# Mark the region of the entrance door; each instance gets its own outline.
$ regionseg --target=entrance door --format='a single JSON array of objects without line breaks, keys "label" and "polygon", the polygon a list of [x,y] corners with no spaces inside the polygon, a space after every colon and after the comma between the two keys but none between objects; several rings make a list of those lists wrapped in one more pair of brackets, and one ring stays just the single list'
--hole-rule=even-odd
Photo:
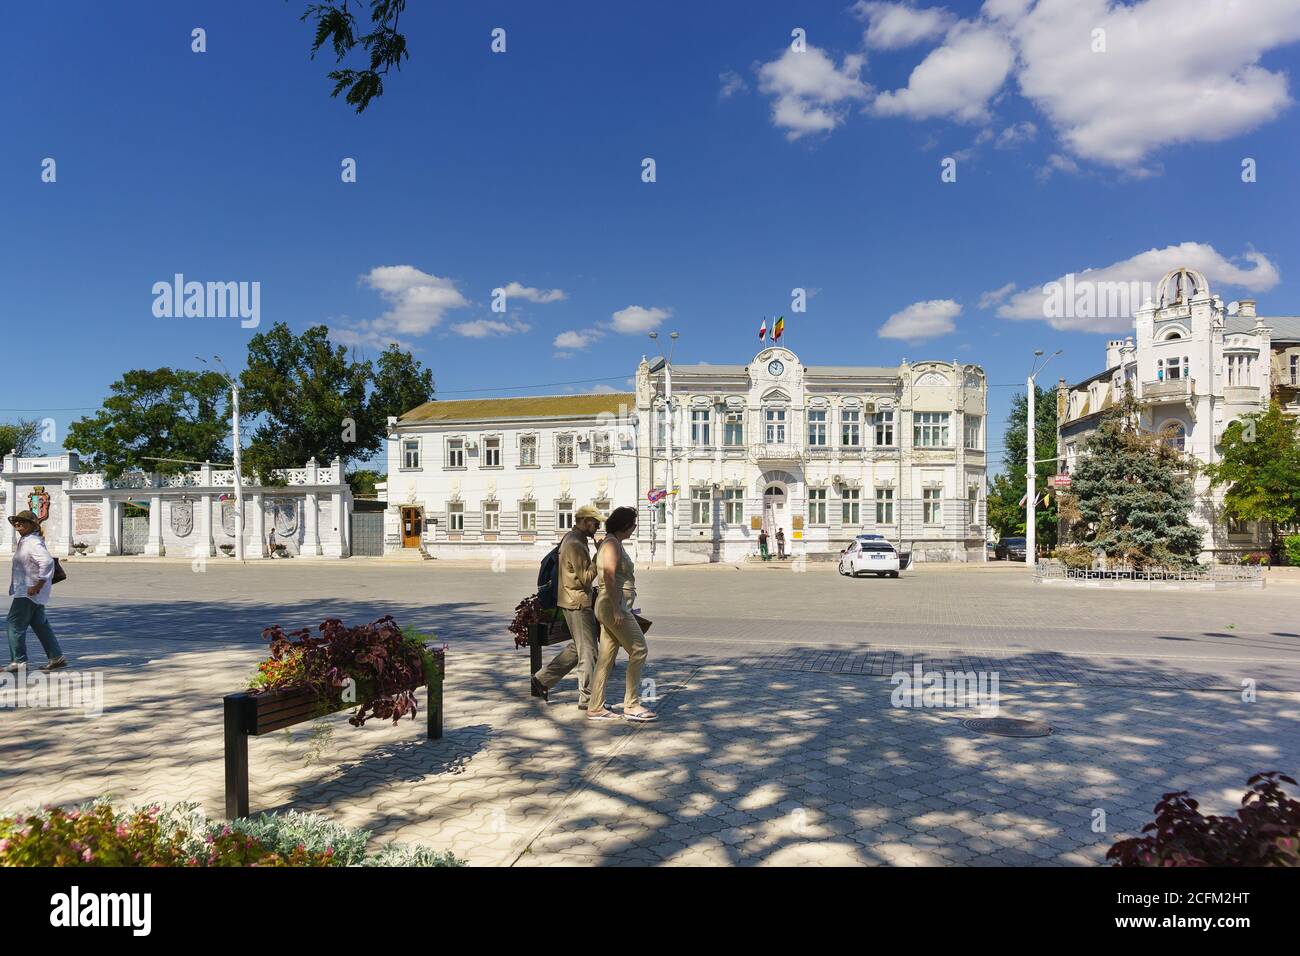
[{"label": "entrance door", "polygon": [[788,545],[789,540],[788,515],[786,496],[784,489],[776,485],[771,485],[765,490],[763,500],[764,504],[763,517],[764,526],[772,540],[771,547],[775,551],[775,534],[778,529],[785,531]]},{"label": "entrance door", "polygon": [[403,507],[401,511],[402,519],[402,547],[407,548],[416,548],[420,546],[423,530],[423,517],[420,509],[413,507]]}]

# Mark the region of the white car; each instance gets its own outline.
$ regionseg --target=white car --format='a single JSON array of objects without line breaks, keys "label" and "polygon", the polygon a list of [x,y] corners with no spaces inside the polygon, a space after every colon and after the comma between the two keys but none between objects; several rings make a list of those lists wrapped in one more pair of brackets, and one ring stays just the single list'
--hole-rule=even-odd
[{"label": "white car", "polygon": [[873,573],[880,577],[887,575],[894,578],[900,577],[900,555],[891,543],[882,539],[857,539],[841,553],[838,569],[840,574],[855,577],[860,575]]}]

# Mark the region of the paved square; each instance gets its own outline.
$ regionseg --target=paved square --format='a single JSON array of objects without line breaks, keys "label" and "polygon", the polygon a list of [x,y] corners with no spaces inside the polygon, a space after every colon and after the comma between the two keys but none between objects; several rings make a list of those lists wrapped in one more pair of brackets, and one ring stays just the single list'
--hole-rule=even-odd
[{"label": "paved square", "polygon": [[[275,562],[255,569],[219,565],[194,575],[186,563],[75,563],[50,615],[76,665],[104,672],[105,712],[91,719],[67,710],[9,711],[0,725],[0,743],[11,758],[0,770],[0,809],[111,795],[125,802],[196,799],[214,816],[222,812],[221,695],[241,687],[264,652],[259,630],[267,624],[308,625],[333,614],[355,622],[393,613],[399,621],[433,629],[450,645],[444,739],[427,742],[421,721],[353,729],[340,714],[326,720],[328,739],[308,725],[249,741],[252,810],[307,808],[374,831],[379,839],[426,843],[482,865],[644,864],[1096,864],[1114,839],[1135,833],[1162,792],[1188,788],[1211,811],[1230,811],[1252,772],[1300,769],[1300,705],[1294,612],[1300,589],[1283,585],[1249,593],[1044,593],[1014,569],[925,567],[899,581],[850,581],[830,572],[718,567],[647,571],[640,604],[654,622],[646,677],[655,681],[661,721],[653,726],[587,724],[577,711],[574,681],[563,682],[548,705],[527,696],[527,652],[515,651],[504,625],[535,572],[429,564]],[[1047,721],[1053,735],[1025,740],[979,735],[961,725],[974,709],[891,707],[893,672],[922,668],[997,671],[1002,715]],[[1257,699],[1243,702],[1241,680],[1256,681]]]}]

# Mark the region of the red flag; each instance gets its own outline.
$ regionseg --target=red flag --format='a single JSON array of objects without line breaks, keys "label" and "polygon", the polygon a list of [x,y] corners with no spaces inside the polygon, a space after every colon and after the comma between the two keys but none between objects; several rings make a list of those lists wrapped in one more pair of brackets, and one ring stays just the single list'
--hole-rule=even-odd
[{"label": "red flag", "polygon": [[767,333],[766,322],[765,317],[759,329],[758,337],[761,341],[765,340]]}]

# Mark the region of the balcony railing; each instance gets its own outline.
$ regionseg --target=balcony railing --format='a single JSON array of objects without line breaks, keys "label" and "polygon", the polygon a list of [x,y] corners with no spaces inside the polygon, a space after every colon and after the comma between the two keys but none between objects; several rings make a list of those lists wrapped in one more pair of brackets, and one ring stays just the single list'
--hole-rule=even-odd
[{"label": "balcony railing", "polygon": [[1181,401],[1191,396],[1194,392],[1195,380],[1191,378],[1178,378],[1144,382],[1142,386],[1142,399],[1149,401]]}]

